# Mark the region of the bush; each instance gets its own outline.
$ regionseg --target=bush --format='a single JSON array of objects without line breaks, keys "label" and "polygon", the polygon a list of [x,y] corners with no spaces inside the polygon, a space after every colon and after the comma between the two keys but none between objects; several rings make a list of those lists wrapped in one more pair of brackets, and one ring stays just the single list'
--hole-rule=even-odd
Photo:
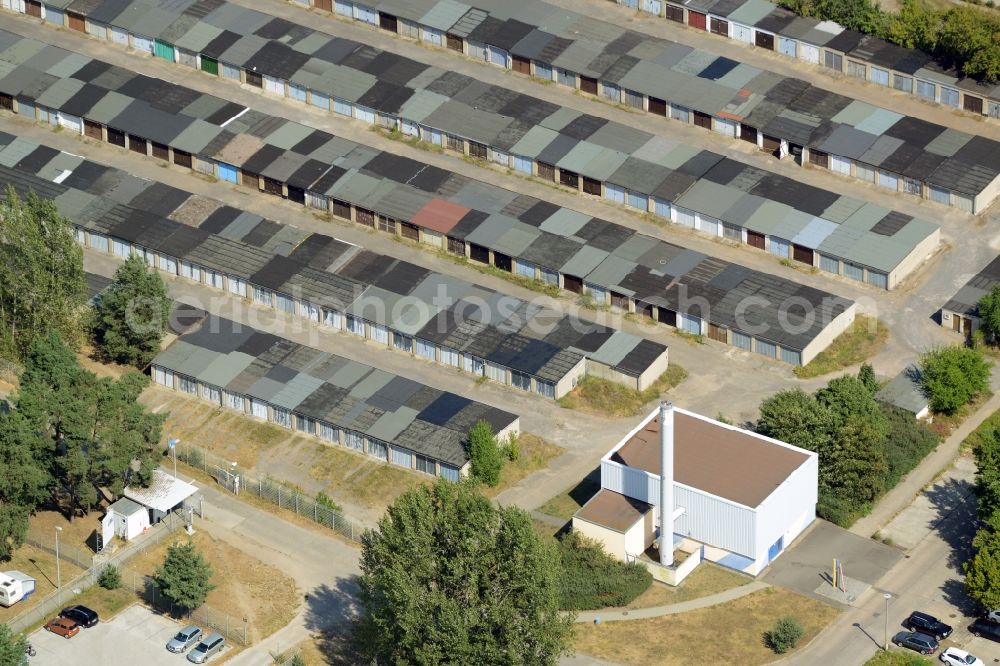
[{"label": "bush", "polygon": [[108,565],[101,572],[98,579],[98,584],[103,588],[109,590],[118,589],[121,585],[121,575],[117,567],[113,565]]},{"label": "bush", "polygon": [[804,632],[803,628],[794,618],[786,617],[779,620],[773,629],[765,632],[764,637],[768,647],[776,653],[781,654],[785,653],[794,647],[802,636]]},{"label": "bush", "polygon": [[301,655],[297,654],[290,660],[290,666],[306,666],[306,663],[304,659]]},{"label": "bush", "polygon": [[842,527],[849,527],[863,510],[859,510],[850,499],[839,497],[824,489],[820,488],[816,512],[819,517]]},{"label": "bush", "polygon": [[562,567],[560,607],[564,610],[590,610],[627,605],[646,590],[652,582],[652,575],[639,562],[624,563],[609,556],[599,544],[576,533],[571,532],[563,537],[558,544]]},{"label": "bush", "polygon": [[885,486],[887,490],[893,488],[903,476],[916,467],[925,456],[937,446],[939,440],[934,431],[915,419],[912,414],[895,406],[883,406],[889,425],[886,441],[886,450],[888,466]]},{"label": "bush", "polygon": [[920,359],[920,365],[923,387],[930,401],[931,408],[935,411],[949,414],[972,401],[977,396],[988,391],[991,364],[984,358],[980,350],[954,345],[934,349],[923,354]]},{"label": "bush", "polygon": [[501,470],[503,465],[503,456],[491,427],[487,422],[480,420],[472,428],[468,434],[469,451],[471,462],[471,469],[472,475],[490,487],[496,486],[499,482]]},{"label": "bush", "polygon": [[326,507],[342,514],[343,512],[343,507],[336,502],[324,492],[320,491],[316,496],[315,501],[318,505]]},{"label": "bush", "polygon": [[513,462],[519,459],[521,453],[517,436],[512,434],[508,439],[504,448],[504,452],[508,460]]}]

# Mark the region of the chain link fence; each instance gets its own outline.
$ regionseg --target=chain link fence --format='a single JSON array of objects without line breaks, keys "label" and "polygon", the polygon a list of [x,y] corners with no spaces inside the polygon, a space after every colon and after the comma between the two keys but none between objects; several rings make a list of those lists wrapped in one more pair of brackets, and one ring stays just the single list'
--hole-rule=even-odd
[{"label": "chain link fence", "polygon": [[[210,628],[221,634],[228,640],[247,646],[249,627],[246,618],[238,619],[204,604],[198,608],[183,616],[185,620]],[[159,590],[152,577],[127,568],[120,570],[123,588],[131,590],[140,599],[156,611],[176,617],[181,617],[172,601],[165,597]]]},{"label": "chain link fence", "polygon": [[248,493],[265,500],[279,507],[296,513],[330,529],[354,541],[358,541],[365,528],[359,523],[347,517],[339,510],[271,479],[256,476],[241,470],[237,471],[233,464],[212,453],[190,444],[178,444],[175,448],[177,459],[212,476],[220,485],[235,494]]},{"label": "chain link fence", "polygon": [[[58,551],[59,559],[71,563],[84,570],[81,574],[47,595],[31,608],[20,614],[7,623],[13,633],[18,633],[44,621],[47,617],[62,609],[64,604],[72,599],[75,590],[85,590],[95,585],[103,569],[112,564],[120,568],[129,559],[157,545],[176,531],[184,522],[181,518],[170,513],[164,520],[150,528],[147,532],[114,553],[109,555],[100,554],[94,555],[71,546],[60,544]],[[25,542],[55,555],[56,550],[54,539],[51,543],[36,537],[28,537]]]}]

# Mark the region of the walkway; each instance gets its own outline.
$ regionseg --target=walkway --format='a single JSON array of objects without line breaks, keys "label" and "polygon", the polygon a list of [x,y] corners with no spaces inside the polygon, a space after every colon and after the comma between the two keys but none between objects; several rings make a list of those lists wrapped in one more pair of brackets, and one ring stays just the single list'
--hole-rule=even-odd
[{"label": "walkway", "polygon": [[703,597],[673,604],[646,608],[632,609],[609,609],[598,611],[585,611],[577,614],[576,623],[608,622],[647,619],[676,614],[713,606],[744,597],[769,587],[769,584],[759,581],[755,581],[748,584]]},{"label": "walkway", "polygon": [[861,536],[869,537],[886,525],[901,511],[910,505],[918,494],[938,475],[953,462],[961,444],[979,425],[1000,408],[1000,392],[996,386],[1000,378],[1000,372],[995,372],[993,378],[994,395],[975,412],[965,419],[959,427],[941,444],[932,452],[894,488],[881,499],[870,514],[858,520],[849,530]]}]

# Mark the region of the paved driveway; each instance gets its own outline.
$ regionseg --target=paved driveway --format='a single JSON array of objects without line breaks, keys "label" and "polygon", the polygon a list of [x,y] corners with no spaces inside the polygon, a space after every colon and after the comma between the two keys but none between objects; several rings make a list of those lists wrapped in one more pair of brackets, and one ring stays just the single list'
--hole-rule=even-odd
[{"label": "paved driveway", "polygon": [[868,587],[879,580],[902,556],[902,551],[858,535],[825,521],[817,520],[815,527],[802,537],[787,551],[771,564],[763,578],[766,582],[788,588],[800,593],[829,602],[829,598],[817,596],[814,591],[830,576],[833,558],[838,558],[843,562],[844,574],[850,579],[861,581]]},{"label": "paved driveway", "polygon": [[[28,638],[37,650],[37,655],[29,661],[32,666],[64,666],[68,664],[100,664],[104,666],[180,666],[188,663],[184,655],[173,654],[166,651],[165,643],[182,626],[169,618],[153,613],[144,606],[137,604],[125,610],[112,620],[84,630],[69,640],[57,636],[42,629],[38,630]],[[216,656],[209,662],[222,660],[220,656]]]}]

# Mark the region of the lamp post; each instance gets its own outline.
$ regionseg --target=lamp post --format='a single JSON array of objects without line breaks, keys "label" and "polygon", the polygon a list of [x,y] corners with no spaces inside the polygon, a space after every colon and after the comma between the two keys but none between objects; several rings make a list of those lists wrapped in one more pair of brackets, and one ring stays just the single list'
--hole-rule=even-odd
[{"label": "lamp post", "polygon": [[237,460],[230,463],[231,469],[231,473],[233,478],[232,482],[233,486],[232,490],[234,494],[239,495],[239,477],[236,473],[238,464]]},{"label": "lamp post", "polygon": [[59,551],[59,535],[62,530],[61,526],[55,526],[55,544],[57,583],[57,589],[61,590],[61,571]]},{"label": "lamp post", "polygon": [[177,453],[176,446],[180,443],[179,439],[170,438],[172,439],[168,439],[168,448],[172,451],[173,459],[173,470],[174,478],[177,479]]},{"label": "lamp post", "polygon": [[885,603],[884,626],[884,638],[883,649],[888,651],[888,622],[889,602],[892,597],[890,593],[886,592],[884,595]]}]

